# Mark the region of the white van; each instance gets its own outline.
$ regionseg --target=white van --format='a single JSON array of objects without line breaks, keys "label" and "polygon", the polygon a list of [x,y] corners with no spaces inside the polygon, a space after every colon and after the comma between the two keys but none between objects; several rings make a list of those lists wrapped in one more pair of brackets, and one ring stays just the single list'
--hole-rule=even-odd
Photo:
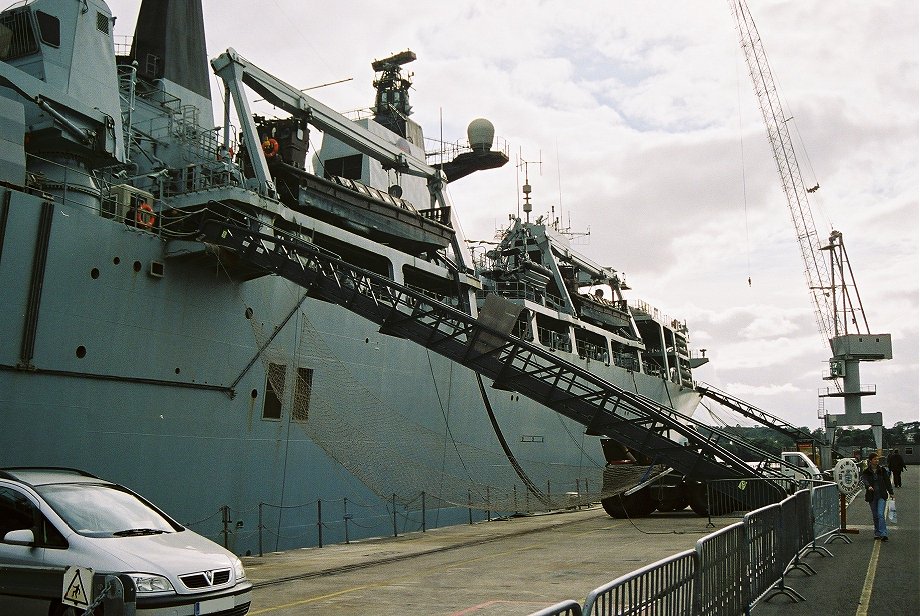
[{"label": "white van", "polygon": [[[78,470],[57,468],[0,468],[0,565],[25,565],[47,567],[77,566],[92,569],[97,573],[128,574],[137,589],[136,614],[152,616],[163,614],[182,616],[242,616],[249,611],[252,584],[248,582],[240,559],[222,547],[184,527],[128,488]],[[0,614],[66,615],[73,612],[56,601],[0,595]]]}]

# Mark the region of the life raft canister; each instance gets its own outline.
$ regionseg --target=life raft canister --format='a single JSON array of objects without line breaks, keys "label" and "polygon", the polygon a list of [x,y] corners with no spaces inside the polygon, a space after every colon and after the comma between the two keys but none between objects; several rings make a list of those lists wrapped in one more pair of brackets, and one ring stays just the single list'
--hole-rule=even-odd
[{"label": "life raft canister", "polygon": [[138,226],[145,229],[150,229],[155,225],[156,216],[151,206],[145,202],[143,202],[138,207],[135,214],[135,221]]},{"label": "life raft canister", "polygon": [[261,145],[266,158],[273,158],[278,154],[279,150],[279,143],[273,138],[266,138]]}]

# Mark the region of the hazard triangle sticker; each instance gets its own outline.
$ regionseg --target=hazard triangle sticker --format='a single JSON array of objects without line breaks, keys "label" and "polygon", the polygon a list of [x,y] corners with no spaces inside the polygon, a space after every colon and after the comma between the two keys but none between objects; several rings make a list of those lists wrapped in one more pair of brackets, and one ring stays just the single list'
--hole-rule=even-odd
[{"label": "hazard triangle sticker", "polygon": [[64,574],[63,585],[62,604],[79,608],[84,608],[88,607],[91,601],[93,570],[91,569],[70,566]]}]

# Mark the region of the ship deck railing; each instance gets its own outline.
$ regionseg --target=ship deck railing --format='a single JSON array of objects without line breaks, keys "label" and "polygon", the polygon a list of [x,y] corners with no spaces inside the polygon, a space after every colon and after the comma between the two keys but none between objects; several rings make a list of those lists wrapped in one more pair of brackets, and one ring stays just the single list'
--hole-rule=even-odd
[{"label": "ship deck railing", "polygon": [[599,345],[576,338],[576,350],[580,358],[584,359],[586,358],[590,360],[601,361],[605,363],[609,363],[609,351],[603,346]]},{"label": "ship deck railing", "polygon": [[490,293],[496,293],[510,300],[526,300],[542,306],[556,310],[563,310],[566,305],[562,298],[534,285],[524,282],[517,281],[511,282],[500,281],[495,283],[494,289],[485,289],[481,291],[477,291],[477,298],[482,299]]},{"label": "ship deck railing", "polygon": [[684,323],[665,314],[655,307],[642,300],[630,300],[629,305],[635,316],[646,316],[654,320],[659,323],[667,325],[676,331],[686,335],[688,330]]},{"label": "ship deck railing", "polygon": [[[158,235],[168,234],[170,225],[164,201],[170,197],[211,188],[242,186],[242,178],[237,177],[227,165],[213,165],[189,166],[172,172],[179,172],[175,178],[145,174],[134,177],[127,177],[125,164],[92,172],[33,154],[27,154],[27,168],[36,168],[38,161],[42,166],[59,168],[58,177],[48,179],[41,173],[28,172],[25,189],[46,196],[63,206],[87,209],[100,216]],[[135,209],[117,204],[114,187],[122,183],[153,195],[151,206],[155,214],[154,225],[147,227],[135,219]],[[99,191],[98,200],[93,206],[87,205],[87,186],[94,186]],[[178,217],[186,216],[179,212]]]},{"label": "ship deck railing", "polygon": [[[425,138],[426,162],[430,165],[439,165],[451,161],[461,154],[474,152],[468,141],[461,140],[450,142],[432,138]],[[500,151],[507,156],[509,155],[509,144],[503,137],[496,137],[493,147],[493,151]]]}]

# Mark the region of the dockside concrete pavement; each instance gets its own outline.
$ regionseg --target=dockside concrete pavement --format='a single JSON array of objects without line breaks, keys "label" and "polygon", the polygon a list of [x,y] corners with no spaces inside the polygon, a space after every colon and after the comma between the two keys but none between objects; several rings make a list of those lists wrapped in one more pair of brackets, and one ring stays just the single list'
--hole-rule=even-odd
[{"label": "dockside concrete pavement", "polygon": [[[599,506],[555,514],[524,516],[316,548],[308,548],[244,558],[248,575],[255,585],[252,613],[280,616],[314,613],[524,615],[567,598],[583,602],[589,591],[613,579],[692,546],[699,538],[739,520],[731,517],[714,518],[715,528],[689,510],[633,520],[612,520]],[[793,604],[785,595],[757,603],[752,612],[756,616],[792,616],[884,614],[891,616],[920,615],[920,467],[906,470],[902,489],[897,491],[899,524],[891,529],[891,541],[874,542],[868,506],[859,498],[847,509],[848,528],[860,533],[846,535],[853,543],[836,540],[826,545],[833,557],[807,556],[806,561],[817,573],[811,576],[793,570],[785,581],[807,600]]]}]

